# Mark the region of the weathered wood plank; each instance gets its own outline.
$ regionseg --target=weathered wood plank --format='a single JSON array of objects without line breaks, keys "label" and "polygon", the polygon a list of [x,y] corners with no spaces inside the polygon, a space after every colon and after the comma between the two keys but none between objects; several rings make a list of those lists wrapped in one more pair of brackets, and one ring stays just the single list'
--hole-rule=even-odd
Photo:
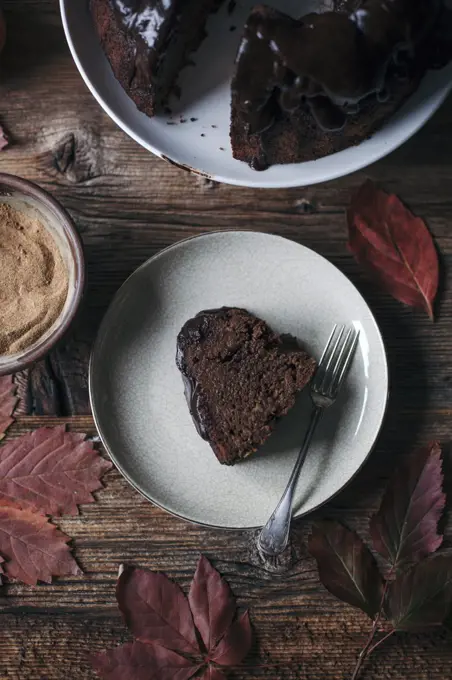
[{"label": "weathered wood plank", "polygon": [[[349,676],[364,638],[361,628],[364,622],[362,618],[341,610],[319,617],[307,609],[300,611],[294,611],[292,617],[281,619],[277,612],[267,611],[260,613],[252,609],[254,622],[259,634],[254,650],[246,664],[230,676],[247,680],[343,680]],[[84,680],[96,677],[90,668],[87,655],[131,640],[117,612],[113,609],[108,615],[83,617],[50,613],[38,616],[31,613],[15,616],[5,615],[0,640],[0,677],[17,680],[62,680],[68,677]],[[450,677],[450,634],[443,631],[430,635],[400,636],[392,639],[368,662],[365,676],[377,680],[414,678],[418,680],[444,680]]]}]

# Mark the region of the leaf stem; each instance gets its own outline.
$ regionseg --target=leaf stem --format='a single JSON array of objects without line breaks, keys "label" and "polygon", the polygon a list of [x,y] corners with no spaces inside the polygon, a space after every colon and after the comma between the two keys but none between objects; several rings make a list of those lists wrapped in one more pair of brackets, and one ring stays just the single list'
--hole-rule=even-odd
[{"label": "leaf stem", "polygon": [[360,653],[352,676],[351,680],[357,680],[363,664],[367,658],[370,652],[368,651],[371,649],[373,640],[377,631],[378,625],[378,616],[374,622],[367,641],[366,644]]},{"label": "leaf stem", "polygon": [[374,638],[377,633],[383,610],[383,607],[390,581],[386,580],[383,590],[380,606],[374,621],[366,643],[359,655],[357,661],[351,680],[357,680],[362,667],[368,656],[373,652],[375,648],[395,631],[391,631],[390,634],[386,635],[379,641],[373,645]]},{"label": "leaf stem", "polygon": [[368,655],[369,655],[374,652],[377,648],[378,647],[388,639],[396,632],[395,629],[392,629],[378,641],[372,646],[370,648],[368,651]]}]

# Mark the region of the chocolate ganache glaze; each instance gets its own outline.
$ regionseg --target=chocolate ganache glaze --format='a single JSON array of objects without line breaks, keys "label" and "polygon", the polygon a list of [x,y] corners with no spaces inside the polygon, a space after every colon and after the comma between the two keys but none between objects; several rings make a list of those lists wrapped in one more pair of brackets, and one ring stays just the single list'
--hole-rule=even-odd
[{"label": "chocolate ganache glaze", "polygon": [[217,308],[219,309],[204,310],[186,322],[180,332],[177,339],[176,364],[181,373],[184,386],[184,392],[188,407],[198,434],[204,439],[207,439],[207,435],[203,412],[199,403],[199,393],[197,381],[189,374],[184,356],[187,345],[193,342],[200,342],[208,329],[209,317],[216,316],[225,316],[226,308]]},{"label": "chocolate ganache glaze", "polygon": [[[232,88],[236,107],[249,135],[262,133],[272,127],[280,111],[290,115],[302,106],[307,107],[319,127],[327,133],[343,130],[348,118],[359,113],[361,103],[372,97],[384,103],[390,95],[390,82],[395,72],[398,78],[409,78],[411,65],[420,49],[441,28],[446,11],[450,26],[450,15],[445,8],[442,0],[346,0],[340,4],[345,10],[308,14],[298,20],[264,6],[257,6],[251,14],[237,55],[236,70]],[[261,167],[255,169],[264,169],[266,165],[264,159]],[[427,64],[425,69],[436,64]]]}]

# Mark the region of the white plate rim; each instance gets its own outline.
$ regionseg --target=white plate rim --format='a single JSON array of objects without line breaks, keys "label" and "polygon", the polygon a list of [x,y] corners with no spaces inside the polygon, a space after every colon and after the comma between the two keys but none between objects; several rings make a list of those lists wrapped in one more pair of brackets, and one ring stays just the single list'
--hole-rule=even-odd
[{"label": "white plate rim", "polygon": [[167,246],[153,255],[135,269],[124,281],[113,297],[100,323],[90,355],[89,363],[88,382],[89,397],[94,424],[104,448],[116,468],[129,484],[149,502],[164,511],[176,518],[197,526],[227,531],[255,531],[261,526],[243,527],[234,527],[217,525],[192,519],[174,511],[163,504],[156,501],[127,473],[109,446],[102,432],[95,403],[94,384],[94,367],[96,351],[103,326],[107,324],[110,311],[113,307],[121,291],[138,272],[168,252],[192,240],[208,238],[218,234],[233,233],[239,235],[253,233],[258,233],[289,241],[312,252],[340,273],[354,289],[367,308],[372,322],[375,328],[381,354],[384,373],[383,377],[385,384],[384,404],[381,411],[380,418],[374,437],[373,443],[359,466],[347,481],[328,498],[306,511],[302,511],[293,516],[292,521],[297,520],[316,511],[332,500],[348,487],[365,465],[373,451],[379,438],[386,415],[390,391],[389,386],[389,370],[385,345],[381,332],[374,315],[364,298],[350,279],[343,274],[332,262],[312,249],[291,239],[276,234],[251,230],[243,230],[221,229],[185,238]]},{"label": "white plate rim", "polygon": [[[338,169],[326,172],[320,177],[309,180],[297,179],[296,167],[305,163],[294,164],[294,180],[275,180],[265,181],[264,173],[256,173],[256,180],[246,179],[237,179],[233,177],[207,173],[194,167],[188,167],[168,154],[164,154],[156,147],[138,134],[127,124],[123,118],[115,113],[105,101],[92,82],[85,69],[80,59],[70,31],[66,8],[67,0],[59,0],[63,27],[69,48],[75,63],[87,87],[105,112],[125,133],[140,145],[158,157],[181,169],[216,182],[237,186],[252,188],[294,188],[313,185],[335,180],[361,170],[380,160],[399,148],[418,132],[433,116],[444,102],[448,95],[452,90],[452,80],[442,87],[434,94],[429,95],[435,99],[428,111],[402,133],[398,141],[387,146],[383,143],[368,154],[348,166],[345,172]],[[395,115],[400,114],[400,108]]]}]

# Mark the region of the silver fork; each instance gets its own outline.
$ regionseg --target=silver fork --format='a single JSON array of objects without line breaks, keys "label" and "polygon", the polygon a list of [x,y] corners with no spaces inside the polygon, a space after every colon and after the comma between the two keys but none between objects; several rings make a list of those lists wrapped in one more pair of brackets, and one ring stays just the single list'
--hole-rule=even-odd
[{"label": "silver fork", "polygon": [[310,394],[313,404],[310,422],[305,438],[286,488],[282,497],[273,513],[259,535],[257,542],[259,550],[265,555],[274,558],[285,550],[289,536],[292,512],[293,496],[313,435],[324,410],[330,407],[335,401],[344,382],[356,349],[360,333],[352,328],[347,331],[345,326],[339,327],[335,325],[322,355],[310,388]]}]

